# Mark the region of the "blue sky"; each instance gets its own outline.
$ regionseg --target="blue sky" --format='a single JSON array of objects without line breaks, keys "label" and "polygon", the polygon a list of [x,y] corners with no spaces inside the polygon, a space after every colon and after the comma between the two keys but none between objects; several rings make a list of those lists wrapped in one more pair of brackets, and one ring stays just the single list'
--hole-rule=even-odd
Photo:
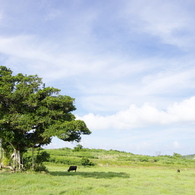
[{"label": "blue sky", "polygon": [[[161,154],[167,154],[171,155],[175,152],[185,155],[185,154],[195,154],[195,33],[194,13],[195,4],[194,0],[163,0],[92,0],[41,0],[37,1],[29,0],[6,0],[0,0],[0,64],[9,67],[14,73],[35,74],[42,78],[46,85],[61,89],[61,94],[70,96],[74,98],[77,109],[74,113],[78,119],[84,120],[93,134],[84,136],[80,144],[87,148],[115,149],[140,154],[154,155]],[[67,143],[54,138],[52,142],[47,148],[75,147],[76,143]]]}]

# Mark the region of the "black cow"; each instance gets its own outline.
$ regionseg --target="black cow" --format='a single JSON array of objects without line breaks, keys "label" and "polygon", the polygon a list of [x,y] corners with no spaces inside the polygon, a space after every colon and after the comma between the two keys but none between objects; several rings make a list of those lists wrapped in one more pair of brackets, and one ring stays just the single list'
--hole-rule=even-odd
[{"label": "black cow", "polygon": [[70,166],[68,170],[68,172],[73,171],[75,171],[76,173],[77,166]]},{"label": "black cow", "polygon": [[180,173],[180,169],[178,169],[177,172]]}]

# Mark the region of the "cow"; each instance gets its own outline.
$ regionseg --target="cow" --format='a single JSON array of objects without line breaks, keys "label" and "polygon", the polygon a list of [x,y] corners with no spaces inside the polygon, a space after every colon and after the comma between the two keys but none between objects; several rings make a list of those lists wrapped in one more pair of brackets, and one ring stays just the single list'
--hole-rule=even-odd
[{"label": "cow", "polygon": [[75,171],[76,173],[77,166],[70,166],[68,170],[68,172],[73,171]]},{"label": "cow", "polygon": [[177,172],[180,173],[180,169],[178,169]]}]

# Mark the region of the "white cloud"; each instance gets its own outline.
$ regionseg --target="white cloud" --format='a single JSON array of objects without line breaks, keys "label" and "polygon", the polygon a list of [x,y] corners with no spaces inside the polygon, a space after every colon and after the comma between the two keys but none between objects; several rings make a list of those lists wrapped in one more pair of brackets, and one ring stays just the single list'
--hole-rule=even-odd
[{"label": "white cloud", "polygon": [[[155,74],[152,74],[144,76],[142,80],[143,84],[144,85],[143,90],[145,93],[146,94],[161,94],[173,91],[180,89],[181,90],[185,88],[189,88],[193,87],[192,84],[193,82],[194,84],[194,78],[195,68],[193,68],[193,67],[186,70],[184,65],[181,69],[174,67],[176,68],[169,68],[168,70],[159,72]],[[178,64],[179,66],[179,61]]]},{"label": "white cloud", "polygon": [[193,59],[189,58],[190,64],[188,62],[188,68],[186,68],[185,58],[172,60],[163,60],[163,61],[155,59],[146,59],[144,68],[144,62],[137,60],[137,62],[133,61],[129,61],[130,65],[126,67],[120,66],[120,61],[117,61],[117,58],[113,58],[119,63],[115,70],[115,68],[107,66],[109,70],[101,73],[102,67],[98,73],[98,71],[91,75],[91,81],[85,80],[85,78],[80,81],[77,87],[84,95],[81,99],[82,105],[87,110],[92,110],[98,112],[117,112],[120,110],[124,110],[132,104],[134,104],[138,106],[143,105],[143,101],[147,102],[151,102],[156,104],[162,108],[170,104],[174,101],[181,101],[182,98],[189,97],[186,93],[187,90],[194,90],[195,83],[194,76],[195,72],[195,68],[191,65],[190,65],[193,61]]},{"label": "white cloud", "polygon": [[[38,74],[46,80],[57,80],[62,79],[76,75],[88,72],[88,73],[93,72],[101,68],[101,64],[97,63],[93,64],[90,59],[86,59],[85,56],[82,56],[82,53],[62,51],[55,50],[55,46],[49,40],[47,43],[40,41],[38,37],[32,36],[24,36],[4,37],[0,36],[0,52],[9,57],[6,62],[8,66],[16,70],[18,66],[23,66],[31,73]],[[87,65],[92,64],[92,67]]]},{"label": "white cloud", "polygon": [[184,102],[177,103],[173,103],[175,104],[169,107],[168,106],[167,112],[172,119],[170,120],[173,122],[194,122],[195,120],[195,97],[192,97],[192,98],[182,101]]},{"label": "white cloud", "polygon": [[78,116],[78,118],[84,120],[90,129],[94,130],[113,129],[120,129],[122,130],[136,128],[141,127],[145,127],[157,125],[168,125],[184,123],[194,123],[195,119],[195,97],[191,97],[190,99],[187,99],[179,103],[175,103],[167,108],[165,111],[159,110],[153,105],[146,103],[141,107],[138,107],[134,105],[131,105],[129,109],[115,113],[117,114],[107,116],[95,115],[91,113],[83,116],[82,117]]},{"label": "white cloud", "polygon": [[[164,43],[171,44],[175,45],[179,47],[184,48],[193,46],[192,40],[194,40],[193,33],[194,35],[195,30],[193,27],[193,17],[189,11],[189,7],[192,2],[186,3],[182,1],[168,1],[166,0],[159,3],[159,1],[149,1],[143,0],[145,1],[134,1],[128,2],[128,6],[126,6],[126,14],[130,16],[137,21],[133,26],[140,32],[145,32],[160,38]],[[132,24],[132,20],[130,23]]]},{"label": "white cloud", "polygon": [[40,45],[40,43],[38,43],[38,39],[37,41],[34,36],[22,36],[6,37],[2,37],[1,35],[0,40],[0,52],[6,54],[4,55],[9,55],[14,56],[18,58],[25,59],[38,60],[42,61],[43,59],[47,61],[49,61],[51,60],[51,56],[45,52],[43,46]]}]

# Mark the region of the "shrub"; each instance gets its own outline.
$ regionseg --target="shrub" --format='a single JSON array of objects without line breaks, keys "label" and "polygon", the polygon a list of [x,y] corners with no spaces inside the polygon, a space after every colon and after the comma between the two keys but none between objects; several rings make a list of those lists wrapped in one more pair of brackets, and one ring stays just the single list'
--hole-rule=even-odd
[{"label": "shrub", "polygon": [[75,152],[82,150],[83,146],[79,144],[75,147],[74,147],[73,151],[77,151]]},{"label": "shrub", "polygon": [[6,166],[8,166],[10,164],[10,160],[6,157],[4,157],[2,161],[2,164]]},{"label": "shrub", "polygon": [[94,166],[94,163],[92,162],[87,158],[83,157],[81,160],[81,164],[84,166]]},{"label": "shrub", "polygon": [[49,172],[45,165],[41,164],[35,164],[34,171],[38,172],[42,172],[43,171],[47,173]]},{"label": "shrub", "polygon": [[48,162],[50,157],[50,154],[45,151],[41,151],[38,155],[37,153],[36,160],[37,163]]},{"label": "shrub", "polygon": [[182,155],[177,153],[175,153],[174,152],[173,157],[178,158],[182,157]]},{"label": "shrub", "polygon": [[[47,172],[46,168],[43,164],[43,162],[49,161],[50,157],[50,153],[49,155],[46,151],[42,150],[38,151],[40,150],[35,150],[34,157],[34,170],[37,171],[45,171]],[[28,169],[32,168],[33,164],[32,166],[32,154],[29,150],[28,152],[24,153],[23,158],[24,169]]]},{"label": "shrub", "polygon": [[149,158],[147,157],[141,157],[140,160],[140,162],[148,162],[149,160]]}]

